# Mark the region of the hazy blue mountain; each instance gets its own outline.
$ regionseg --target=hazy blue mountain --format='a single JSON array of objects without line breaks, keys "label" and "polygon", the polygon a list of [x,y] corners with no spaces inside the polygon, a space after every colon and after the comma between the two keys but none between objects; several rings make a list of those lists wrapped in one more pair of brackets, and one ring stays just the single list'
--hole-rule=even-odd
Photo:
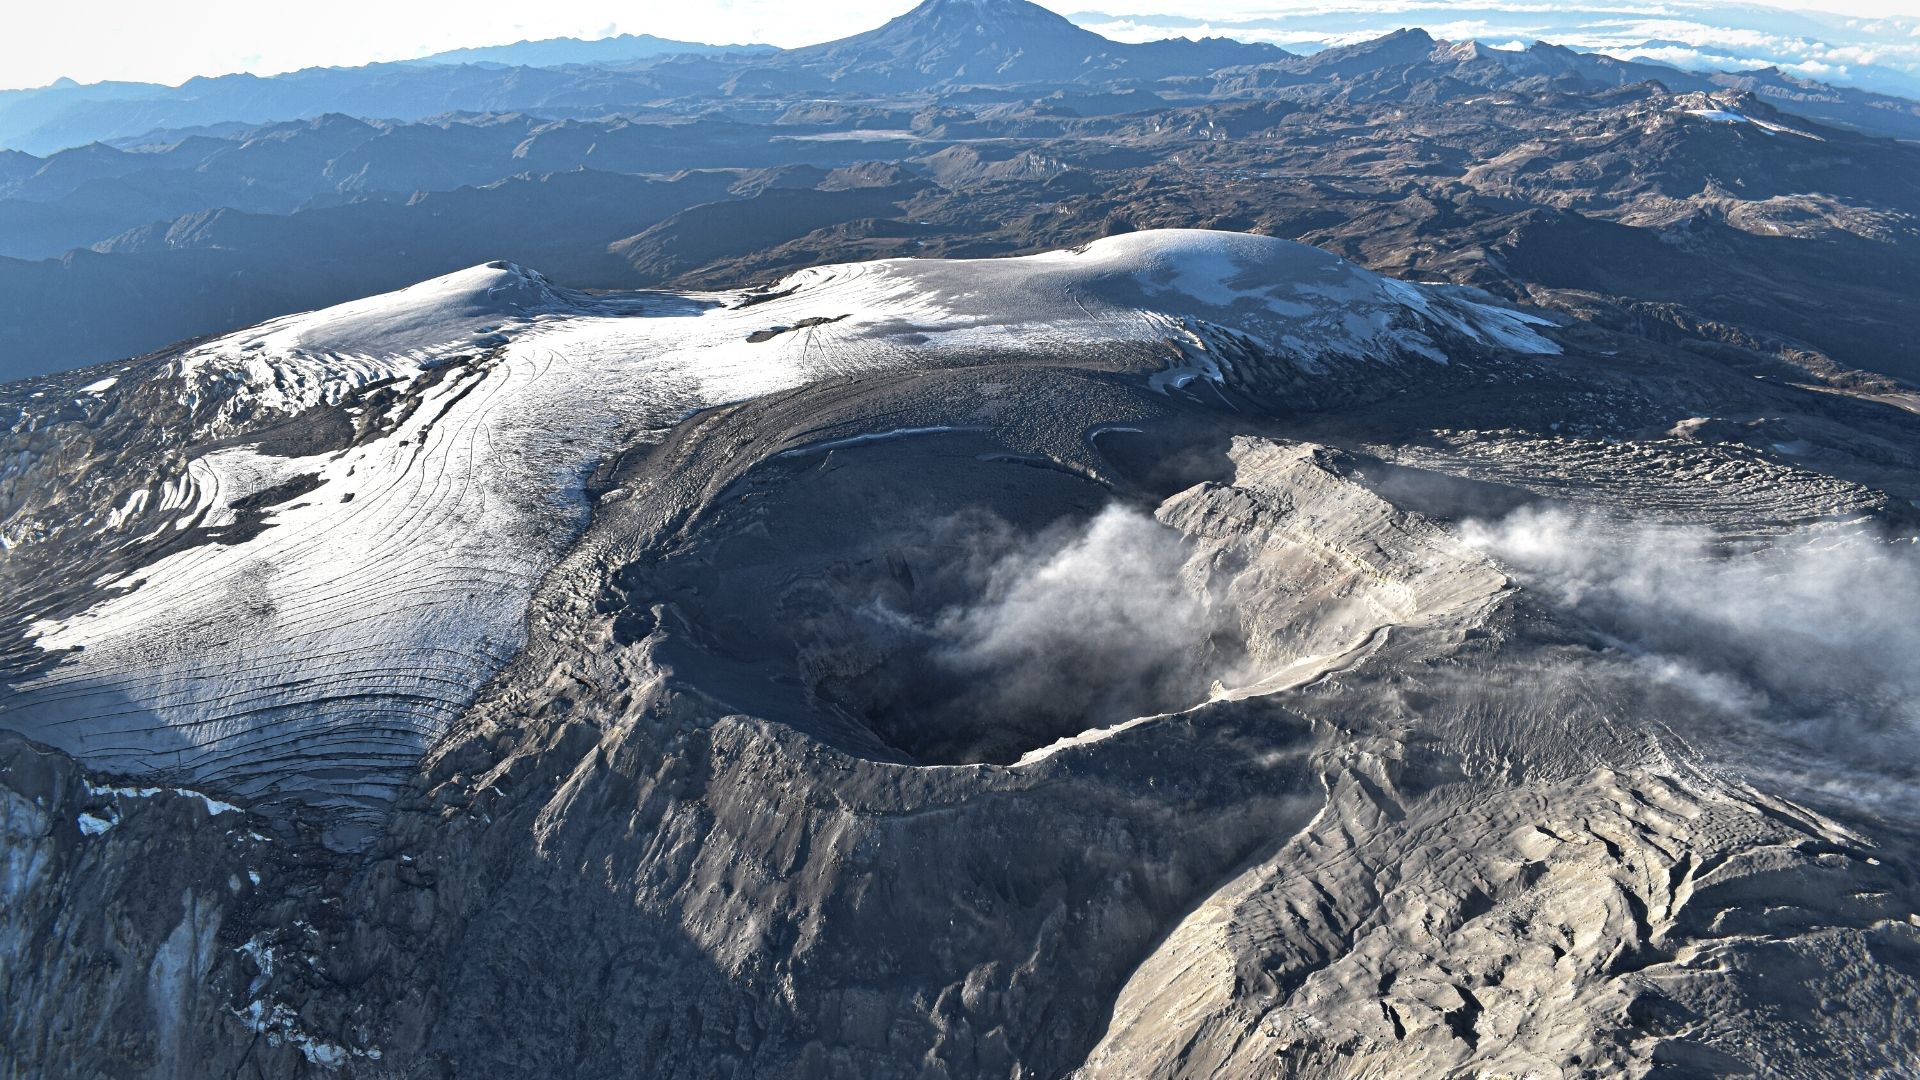
[{"label": "hazy blue mountain", "polygon": [[257,214],[280,214],[356,201],[406,202],[419,193],[490,184],[513,176],[588,168],[601,172],[670,174],[689,169],[758,168],[787,163],[843,164],[867,154],[857,143],[789,139],[803,125],[752,125],[713,119],[667,122],[546,120],[522,113],[447,118],[411,124],[371,123],[338,114],[250,128],[227,140],[196,136],[131,152],[97,143],[39,158],[18,154],[1,161],[0,184],[0,257],[45,259],[103,242],[125,231],[206,210],[222,209]]},{"label": "hazy blue mountain", "polygon": [[526,67],[417,65],[396,63],[352,68],[314,68],[271,77],[238,74],[194,79],[180,86],[113,84],[101,93],[96,87],[56,86],[38,90],[0,92],[0,145],[39,154],[103,140],[226,121],[260,123],[306,119],[332,112],[372,118],[412,120],[454,111],[501,112],[530,109],[603,111],[639,109],[660,92],[638,74],[605,75]]},{"label": "hazy blue mountain", "polygon": [[626,64],[675,55],[709,55],[725,53],[763,55],[780,51],[775,47],[761,44],[715,45],[662,38],[646,34],[624,34],[598,39],[556,38],[520,41],[510,44],[450,50],[420,58],[413,63],[451,65],[474,64],[495,64],[512,67],[554,67],[572,65]]},{"label": "hazy blue mountain", "polygon": [[[1355,27],[1459,26],[1459,12],[1438,7],[1233,21],[1215,25],[1247,40],[1185,38],[1203,25],[1175,16],[1136,19],[1081,15],[1082,20],[1153,41],[1114,41],[1025,0],[928,0],[870,32],[800,49],[701,47],[642,36],[588,41],[561,39],[439,54],[435,61],[473,59],[468,63],[413,62],[305,70],[267,78],[243,74],[194,79],[177,88],[128,82],[81,86],[66,80],[43,89],[0,92],[0,147],[41,154],[98,141],[149,141],[156,130],[227,133],[217,125],[310,119],[329,112],[410,122],[451,112],[528,112],[549,118],[589,118],[622,114],[792,107],[792,98],[841,98],[862,94],[924,95],[978,87],[1155,87],[1171,79],[1182,93],[1220,69],[1258,67],[1267,74],[1241,84],[1248,90],[1274,85],[1274,76],[1341,76],[1340,64],[1417,61],[1422,40],[1391,35],[1373,42],[1355,41]],[[1573,29],[1553,61],[1563,75],[1621,81],[1655,79],[1678,89],[1743,88],[1800,114],[1884,135],[1920,138],[1920,105],[1863,88],[1907,85],[1894,76],[1866,78],[1859,64],[1833,66],[1834,75],[1862,85],[1836,86],[1808,80],[1820,61],[1819,31],[1838,41],[1854,30],[1790,18],[1778,25],[1802,31],[1804,62],[1771,67],[1745,56],[1729,57],[1642,34],[1620,41],[1622,60],[1593,53],[1594,36]],[[1486,62],[1508,66],[1515,78],[1540,76],[1539,36],[1505,39],[1509,27],[1496,21],[1473,24]],[[1888,64],[1920,64],[1920,36],[1909,34],[1882,42]],[[1298,61],[1271,40],[1337,45],[1318,59]],[[1738,69],[1735,74],[1688,71],[1670,64]],[[1712,26],[1681,20],[1676,33],[1694,26],[1709,38]],[[1892,25],[1920,30],[1920,20],[1894,20]],[[19,165],[0,163],[0,184]],[[1594,55],[1583,70],[1574,55]]]},{"label": "hazy blue mountain", "polygon": [[729,173],[695,173],[675,182],[579,171],[518,178],[483,187],[428,194],[407,203],[365,202],[280,216],[214,209],[131,231],[101,245],[101,251],[79,250],[53,260],[28,261],[0,258],[0,382],[143,353],[174,341],[243,326],[274,316],[354,299],[497,258],[541,264],[569,285],[611,287],[637,281],[625,260],[608,253],[607,246],[689,206],[728,197]]}]

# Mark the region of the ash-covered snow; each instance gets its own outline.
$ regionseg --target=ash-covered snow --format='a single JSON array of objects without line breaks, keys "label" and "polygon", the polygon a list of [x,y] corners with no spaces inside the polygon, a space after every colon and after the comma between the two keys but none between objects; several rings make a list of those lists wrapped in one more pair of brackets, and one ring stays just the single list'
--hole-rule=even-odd
[{"label": "ash-covered snow", "polygon": [[336,404],[361,387],[385,380],[410,378],[441,362],[500,344],[508,334],[537,321],[580,310],[587,298],[553,287],[543,276],[510,263],[493,263],[464,270],[393,292],[316,311],[282,317],[191,349],[173,364],[172,373],[189,387],[220,383],[221,410],[202,426],[215,433],[226,416],[262,409],[291,415],[320,404]]}]

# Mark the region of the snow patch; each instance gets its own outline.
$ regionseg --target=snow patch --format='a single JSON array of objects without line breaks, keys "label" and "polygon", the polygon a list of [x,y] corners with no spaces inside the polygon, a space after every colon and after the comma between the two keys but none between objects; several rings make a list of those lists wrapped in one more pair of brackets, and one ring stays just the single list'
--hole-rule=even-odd
[{"label": "snow patch", "polygon": [[864,434],[816,443],[782,452],[778,457],[789,458],[812,455],[835,450],[878,443],[931,434],[979,431],[986,429],[970,426],[925,426],[894,429],[882,432]]},{"label": "snow patch", "polygon": [[205,807],[210,816],[233,812],[244,812],[243,808],[234,804],[219,800],[200,792],[178,787],[167,788],[159,787],[114,786],[96,785],[89,781],[85,784],[88,792],[95,796],[108,796],[134,798],[150,798],[167,792],[179,797],[199,800]]},{"label": "snow patch", "polygon": [[250,1001],[245,1010],[235,1010],[234,1014],[253,1031],[265,1037],[270,1046],[290,1045],[299,1051],[308,1063],[335,1070],[353,1057],[379,1061],[382,1055],[377,1048],[350,1048],[326,1041],[300,1028],[298,1014],[286,1005],[277,1003],[270,1006],[259,1000]]},{"label": "snow patch", "polygon": [[89,812],[84,812],[78,815],[77,824],[82,834],[88,836],[97,836],[105,833],[119,823],[117,815],[102,817]]},{"label": "snow patch", "polygon": [[1737,125],[1741,124],[1750,125],[1769,134],[1789,134],[1816,141],[1826,141],[1820,136],[1775,123],[1757,119],[1733,110],[1717,107],[1705,108],[1686,108],[1680,112],[1714,123]]}]

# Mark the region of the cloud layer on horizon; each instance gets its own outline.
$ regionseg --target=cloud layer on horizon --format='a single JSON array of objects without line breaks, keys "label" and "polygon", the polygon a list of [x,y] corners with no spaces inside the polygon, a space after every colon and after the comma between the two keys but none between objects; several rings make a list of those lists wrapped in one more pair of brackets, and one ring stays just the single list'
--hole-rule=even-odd
[{"label": "cloud layer on horizon", "polygon": [[1309,5],[1288,0],[1222,0],[1220,14],[1193,16],[1084,12],[1072,16],[1080,25],[1120,40],[1138,41],[1171,36],[1220,36],[1267,42],[1302,52],[1354,43],[1403,27],[1418,26],[1445,40],[1478,40],[1493,46],[1519,48],[1536,41],[1694,70],[1743,70],[1776,66],[1798,77],[1920,97],[1920,17],[1898,14],[1852,15],[1799,12],[1736,4],[1643,2],[1560,4],[1515,0],[1459,4],[1411,3],[1400,0],[1351,0],[1331,5]]}]

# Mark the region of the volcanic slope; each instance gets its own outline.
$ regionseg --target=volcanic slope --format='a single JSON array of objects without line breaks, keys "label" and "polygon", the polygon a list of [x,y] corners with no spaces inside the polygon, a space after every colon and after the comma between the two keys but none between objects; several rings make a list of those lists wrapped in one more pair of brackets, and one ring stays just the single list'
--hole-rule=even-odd
[{"label": "volcanic slope", "polygon": [[0,904],[1,1071],[68,1075],[663,1076],[1857,1075],[1914,1070],[1904,1019],[1920,999],[1909,668],[1919,418],[1893,404],[1776,383],[1686,352],[1508,308],[1471,291],[1381,279],[1311,247],[1234,233],[1137,233],[1026,259],[829,265],[742,293],[582,297],[505,264],[128,363],[6,387],[7,696],[0,710],[6,904]]},{"label": "volcanic slope", "polygon": [[[1260,342],[1302,371],[1324,373],[1344,366],[1442,362],[1449,342],[1550,354],[1535,318],[1458,294],[1382,279],[1302,244],[1227,234],[1169,231],[1110,239],[1080,250],[1012,260],[884,263],[813,268],[760,293],[594,299],[561,292],[519,267],[496,265],[196,345],[141,369],[142,384],[188,402],[201,441],[183,448],[184,469],[114,495],[112,510],[83,524],[12,519],[17,565],[39,529],[58,530],[70,563],[62,583],[93,582],[45,611],[31,587],[12,606],[42,664],[13,686],[5,722],[114,773],[166,776],[248,801],[290,799],[338,809],[377,806],[487,677],[521,646],[527,597],[588,520],[588,474],[614,451],[655,440],[692,411],[873,371],[962,367],[1002,358],[1138,372],[1155,391],[1225,379],[1217,345]],[[230,430],[243,406],[251,427],[321,409],[331,422],[269,441]],[[107,408],[137,385],[131,376],[78,396]],[[43,423],[30,399],[14,437],[32,437]]]}]

